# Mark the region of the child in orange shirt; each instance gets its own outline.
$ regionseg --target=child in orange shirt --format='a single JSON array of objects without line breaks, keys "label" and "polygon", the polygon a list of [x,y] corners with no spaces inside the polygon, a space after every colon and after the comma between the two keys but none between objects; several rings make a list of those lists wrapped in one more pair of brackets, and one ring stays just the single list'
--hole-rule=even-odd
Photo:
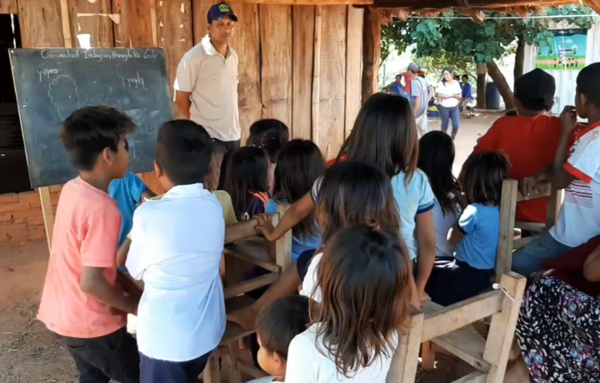
[{"label": "child in orange shirt", "polygon": [[116,256],[121,222],[121,216],[116,202],[107,194],[110,182],[125,177],[129,161],[128,145],[125,137],[134,131],[134,124],[129,117],[113,108],[98,106],[79,109],[65,120],[61,135],[61,141],[80,176],[64,184],[57,209],[52,246],[38,317],[48,328],[63,339],[78,369],[81,382],[107,382],[111,379],[124,383],[139,383],[139,358],[136,340],[126,332],[126,314],[136,312],[139,299],[123,292],[117,280]]},{"label": "child in orange shirt", "polygon": [[[504,116],[497,120],[485,135],[481,137],[474,149],[474,153],[491,152],[501,152],[506,155],[511,165],[509,178],[520,180],[534,175],[541,170],[552,163],[558,146],[560,129],[560,119],[545,114],[552,109],[556,86],[554,77],[540,69],[536,69],[515,80],[515,100],[517,115]],[[532,222],[546,222],[548,198],[521,201],[517,205],[516,220]]]}]

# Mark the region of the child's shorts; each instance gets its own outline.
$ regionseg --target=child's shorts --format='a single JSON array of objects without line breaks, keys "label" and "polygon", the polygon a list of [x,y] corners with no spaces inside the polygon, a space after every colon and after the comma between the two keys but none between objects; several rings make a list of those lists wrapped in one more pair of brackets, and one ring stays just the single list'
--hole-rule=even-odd
[{"label": "child's shorts", "polygon": [[193,360],[184,362],[174,362],[166,361],[150,358],[140,353],[140,383],[165,383],[169,382],[186,383],[196,383],[199,376],[205,368],[212,351]]}]

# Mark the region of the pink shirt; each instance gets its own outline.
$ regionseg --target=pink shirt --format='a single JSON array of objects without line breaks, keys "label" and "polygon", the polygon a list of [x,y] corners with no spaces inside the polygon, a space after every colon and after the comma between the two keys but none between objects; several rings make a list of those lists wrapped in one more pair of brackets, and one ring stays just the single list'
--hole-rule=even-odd
[{"label": "pink shirt", "polygon": [[39,310],[38,317],[50,330],[60,335],[84,339],[104,336],[118,330],[126,325],[126,314],[113,309],[81,291],[80,283],[83,267],[105,268],[104,277],[111,285],[115,285],[117,276],[116,257],[121,220],[121,216],[116,203],[107,193],[95,188],[79,178],[70,181],[63,187],[57,209],[51,253]]}]

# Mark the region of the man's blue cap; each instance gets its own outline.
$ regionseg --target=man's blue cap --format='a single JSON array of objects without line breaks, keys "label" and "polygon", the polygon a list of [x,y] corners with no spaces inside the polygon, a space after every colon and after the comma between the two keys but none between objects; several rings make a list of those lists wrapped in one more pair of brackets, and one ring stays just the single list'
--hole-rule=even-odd
[{"label": "man's blue cap", "polygon": [[235,15],[231,7],[225,2],[221,2],[214,5],[208,10],[207,16],[208,24],[212,24],[212,22],[216,21],[221,20],[226,17],[228,17],[237,23],[238,19]]}]

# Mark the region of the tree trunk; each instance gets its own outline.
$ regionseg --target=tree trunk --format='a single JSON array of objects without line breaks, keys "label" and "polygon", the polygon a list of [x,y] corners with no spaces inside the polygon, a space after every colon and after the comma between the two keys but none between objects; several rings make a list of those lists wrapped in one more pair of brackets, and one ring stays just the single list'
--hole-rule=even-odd
[{"label": "tree trunk", "polygon": [[362,85],[362,103],[366,102],[371,95],[378,91],[379,85],[379,71],[381,52],[381,22],[379,13],[368,7],[364,11],[363,38],[363,62]]},{"label": "tree trunk", "polygon": [[491,61],[493,62],[487,63],[488,72],[490,76],[493,80],[504,101],[507,110],[514,108],[513,94],[508,83],[495,62]]},{"label": "tree trunk", "polygon": [[514,81],[515,81],[522,76],[524,71],[525,49],[525,43],[524,38],[522,35],[518,37],[518,43],[515,57],[514,76]]},{"label": "tree trunk", "polygon": [[478,65],[477,70],[477,109],[486,109],[487,105],[486,104],[486,85],[487,67],[484,65]]}]

